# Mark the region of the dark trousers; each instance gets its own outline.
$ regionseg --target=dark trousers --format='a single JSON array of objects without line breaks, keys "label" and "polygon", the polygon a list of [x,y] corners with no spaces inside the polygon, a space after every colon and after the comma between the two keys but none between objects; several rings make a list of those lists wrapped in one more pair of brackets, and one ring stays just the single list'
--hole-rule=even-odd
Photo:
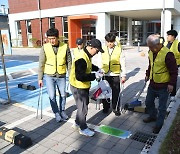
[{"label": "dark trousers", "polygon": [[[107,80],[110,85],[110,86],[112,89],[112,109],[115,110],[116,108],[116,104],[117,106],[118,111],[120,108],[120,102],[117,102],[118,100],[120,89],[120,77],[118,76],[105,76],[104,79]],[[105,109],[109,109],[110,107],[110,103],[109,103],[104,99],[102,101],[104,110]]]},{"label": "dark trousers", "polygon": [[78,124],[79,125],[81,130],[83,130],[87,128],[86,119],[87,114],[88,110],[89,98],[89,89],[81,89],[71,86],[70,85],[71,91],[72,93],[75,100],[75,101],[77,108],[76,118],[75,120],[76,124]]},{"label": "dark trousers", "polygon": [[[167,88],[157,89],[153,89],[153,88],[149,86],[148,89],[146,98],[145,102],[147,110],[148,113],[151,118],[156,118],[157,116],[156,126],[158,127],[162,127],[166,114],[166,109],[167,101],[169,94],[167,90]],[[159,100],[158,113],[157,110],[155,107],[155,99],[158,95]]]}]

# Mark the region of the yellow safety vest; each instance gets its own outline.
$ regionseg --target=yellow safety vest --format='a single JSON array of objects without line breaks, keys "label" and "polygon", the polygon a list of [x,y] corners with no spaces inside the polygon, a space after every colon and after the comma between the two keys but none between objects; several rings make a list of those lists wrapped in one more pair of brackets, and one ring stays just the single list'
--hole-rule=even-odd
[{"label": "yellow safety vest", "polygon": [[153,63],[153,52],[151,51],[149,51],[150,67],[151,65],[150,75],[150,79],[154,81],[156,83],[164,83],[169,82],[170,78],[170,75],[165,63],[165,58],[168,52],[170,52],[168,48],[166,47],[162,47],[160,51],[158,53]]},{"label": "yellow safety vest", "polygon": [[71,71],[69,79],[71,85],[77,88],[83,89],[87,89],[90,88],[90,81],[86,81],[86,82],[79,81],[76,79],[75,70],[75,63],[77,60],[82,58],[86,61],[87,65],[86,72],[87,74],[91,73],[92,69],[92,64],[91,60],[88,56],[84,51],[83,49],[82,52],[79,53],[75,58],[72,64]]},{"label": "yellow safety vest", "polygon": [[121,48],[117,46],[115,46],[114,50],[113,50],[111,55],[109,55],[108,48],[106,45],[104,48],[103,46],[104,53],[102,53],[102,66],[103,64],[102,69],[106,72],[104,73],[108,73],[110,71],[116,74],[120,74],[121,70],[120,61],[121,52]]},{"label": "yellow safety vest", "polygon": [[[177,65],[180,65],[180,52],[178,51],[178,47],[179,41],[178,40],[174,40],[170,48],[170,51],[173,52],[176,60]],[[168,43],[169,42],[165,42],[164,46],[165,44],[165,47]]]},{"label": "yellow safety vest", "polygon": [[57,56],[54,52],[52,45],[49,43],[44,44],[44,49],[46,57],[46,59],[44,71],[45,74],[49,74],[52,75],[56,73],[61,74],[65,74],[66,72],[66,56],[67,44],[61,42],[59,45],[58,51],[57,54]]},{"label": "yellow safety vest", "polygon": [[83,49],[79,50],[78,48],[75,48],[73,52],[75,58],[78,54],[79,55],[80,52],[84,50]]}]

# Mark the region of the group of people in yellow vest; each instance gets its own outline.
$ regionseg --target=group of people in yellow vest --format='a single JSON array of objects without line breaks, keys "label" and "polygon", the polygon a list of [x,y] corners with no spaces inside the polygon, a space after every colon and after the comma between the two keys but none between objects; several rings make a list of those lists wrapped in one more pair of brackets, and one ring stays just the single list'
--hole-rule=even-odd
[{"label": "group of people in yellow vest", "polygon": [[[67,44],[59,41],[59,33],[57,29],[51,28],[46,32],[48,43],[44,44],[41,50],[39,58],[38,83],[41,88],[43,85],[43,78],[45,78],[47,90],[52,110],[55,115],[56,122],[60,122],[69,118],[65,111],[66,97],[66,75],[68,70],[70,87],[77,107],[77,111],[75,121],[72,127],[78,130],[81,135],[92,136],[96,133],[89,129],[86,122],[86,116],[88,112],[90,82],[96,79],[98,80],[102,78],[108,81],[112,89],[112,100],[110,105],[106,100],[102,100],[103,106],[103,113],[108,113],[111,105],[111,107],[116,116],[120,116],[120,107],[118,102],[118,98],[120,90],[120,82],[124,83],[126,80],[125,54],[122,50],[121,45],[114,30],[105,35],[106,44],[103,48],[100,40],[94,38],[84,45],[83,39],[79,38],[76,41],[77,47],[71,52]],[[149,65],[145,79],[146,81],[150,79],[150,82],[146,99],[146,105],[150,116],[142,121],[147,122],[156,121],[156,125],[152,132],[158,133],[162,126],[165,116],[166,104],[169,93],[171,93],[176,84],[177,78],[177,65],[174,56],[178,59],[180,50],[178,50],[179,44],[176,40],[175,42],[169,40],[166,47],[162,44],[158,35],[150,35],[147,39],[147,44],[149,47]],[[100,64],[99,67],[93,64],[91,58],[97,54],[100,56],[98,60]],[[158,115],[153,103],[157,95],[159,98],[159,102]],[[56,86],[59,92],[59,101],[56,100]],[[175,55],[171,51],[175,50]],[[172,35],[176,38],[176,36]]]}]

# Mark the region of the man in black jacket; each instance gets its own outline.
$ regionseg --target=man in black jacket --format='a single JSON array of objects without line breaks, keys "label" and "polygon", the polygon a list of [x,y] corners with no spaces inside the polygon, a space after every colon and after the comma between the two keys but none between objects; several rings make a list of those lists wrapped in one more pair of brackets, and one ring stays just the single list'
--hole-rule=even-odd
[{"label": "man in black jacket", "polygon": [[[79,129],[79,133],[86,136],[92,136],[94,135],[94,131],[90,130],[87,126],[86,121],[86,116],[88,111],[89,97],[89,91],[91,84],[90,82],[96,79],[98,79],[102,78],[103,74],[103,72],[96,66],[92,64],[91,59],[92,57],[100,51],[100,52],[104,52],[102,49],[101,42],[97,39],[92,39],[85,47],[75,58],[72,64],[70,76],[70,80],[71,90],[75,100],[77,108],[77,112],[76,116],[75,123],[72,127],[75,129]],[[92,73],[92,71],[97,71],[96,73]]]}]

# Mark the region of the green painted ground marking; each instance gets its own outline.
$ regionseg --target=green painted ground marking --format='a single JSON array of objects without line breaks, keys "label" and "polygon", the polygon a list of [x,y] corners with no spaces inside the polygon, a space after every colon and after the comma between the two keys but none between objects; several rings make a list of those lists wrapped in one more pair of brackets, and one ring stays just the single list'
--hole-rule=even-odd
[{"label": "green painted ground marking", "polygon": [[102,133],[113,136],[124,139],[129,138],[131,136],[131,132],[129,131],[124,130],[108,126],[104,125],[100,125],[102,126],[98,126],[94,129],[97,131],[101,133]]}]

